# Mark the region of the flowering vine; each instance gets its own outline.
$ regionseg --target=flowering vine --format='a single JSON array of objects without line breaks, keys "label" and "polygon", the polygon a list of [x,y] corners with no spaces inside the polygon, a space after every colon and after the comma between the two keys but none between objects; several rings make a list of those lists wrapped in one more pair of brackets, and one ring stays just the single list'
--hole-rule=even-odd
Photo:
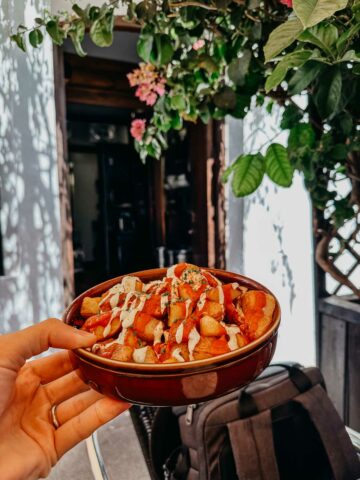
[{"label": "flowering vine", "polygon": [[[243,119],[254,105],[265,105],[269,112],[276,101],[283,109],[280,127],[288,132],[288,141],[284,146],[270,140],[262,151],[241,153],[224,173],[224,181],[230,181],[233,193],[240,197],[255,192],[266,175],[280,187],[290,187],[295,170],[301,172],[314,205],[323,217],[322,226],[315,231],[319,238],[316,254],[317,262],[339,281],[345,284],[360,296],[360,291],[334,267],[330,243],[337,231],[347,220],[356,218],[360,205],[360,0],[265,0],[205,0],[169,2],[165,0],[123,0],[128,8],[128,19],[139,23],[141,27],[137,49],[142,62],[129,76],[130,85],[135,88],[135,95],[151,109],[152,114],[148,120],[137,119],[132,122],[131,133],[135,140],[135,147],[143,161],[149,156],[159,158],[167,146],[166,135],[169,130],[181,130],[186,122],[221,120],[228,115]],[[104,47],[111,44],[115,8],[121,2],[117,0],[99,7],[89,5],[83,9],[74,3],[72,15],[53,15],[47,12],[42,18],[37,18],[34,28],[19,27],[11,38],[25,51],[28,42],[34,47],[39,47],[46,31],[57,45],[70,36],[79,55],[85,55],[82,45],[86,29],[96,45]],[[348,182],[349,190],[337,188],[344,181]],[[298,95],[306,97],[306,101],[298,102]]]}]

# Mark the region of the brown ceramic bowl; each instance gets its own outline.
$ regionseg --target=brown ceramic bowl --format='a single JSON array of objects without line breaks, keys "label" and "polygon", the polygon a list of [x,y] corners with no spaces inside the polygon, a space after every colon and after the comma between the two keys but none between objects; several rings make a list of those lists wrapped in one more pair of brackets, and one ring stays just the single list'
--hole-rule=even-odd
[{"label": "brown ceramic bowl", "polygon": [[[271,327],[263,336],[241,348],[212,358],[183,363],[169,364],[142,364],[121,362],[101,357],[84,349],[78,349],[74,351],[74,361],[90,386],[106,395],[125,400],[132,403],[157,406],[169,406],[193,404],[220,396],[247,384],[256,378],[270,362],[274,354],[280,320],[280,307],[277,298]],[[71,325],[74,318],[79,317],[80,307],[84,296],[98,296],[122,280],[121,276],[102,283],[88,290],[75,299],[65,312],[63,318],[64,322]],[[271,293],[267,288],[251,279],[237,274],[215,269],[207,269],[224,283],[236,282],[251,289],[258,289]],[[145,282],[163,278],[166,274],[165,268],[132,273]]]}]

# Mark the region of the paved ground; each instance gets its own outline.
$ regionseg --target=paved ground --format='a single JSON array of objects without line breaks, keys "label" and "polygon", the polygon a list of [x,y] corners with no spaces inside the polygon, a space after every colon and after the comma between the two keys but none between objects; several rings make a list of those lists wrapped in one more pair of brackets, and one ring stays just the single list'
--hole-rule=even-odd
[{"label": "paved ground", "polygon": [[[115,420],[100,429],[98,433],[98,437],[101,451],[104,461],[109,480],[151,480],[148,472],[137,437],[134,430],[129,413],[125,412]],[[89,460],[85,442],[84,441],[71,451],[67,453],[53,469],[47,480],[94,480]]]}]

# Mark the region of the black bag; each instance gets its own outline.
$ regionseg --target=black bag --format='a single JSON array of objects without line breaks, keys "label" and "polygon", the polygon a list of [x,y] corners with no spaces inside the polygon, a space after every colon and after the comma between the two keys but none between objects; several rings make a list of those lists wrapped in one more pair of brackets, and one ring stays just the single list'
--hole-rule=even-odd
[{"label": "black bag", "polygon": [[173,480],[354,480],[360,479],[360,463],[342,421],[326,393],[323,378],[318,368],[303,368],[296,364],[269,366],[258,379],[245,388],[208,402],[187,407],[163,408],[157,410],[150,434],[150,457],[155,478]]}]

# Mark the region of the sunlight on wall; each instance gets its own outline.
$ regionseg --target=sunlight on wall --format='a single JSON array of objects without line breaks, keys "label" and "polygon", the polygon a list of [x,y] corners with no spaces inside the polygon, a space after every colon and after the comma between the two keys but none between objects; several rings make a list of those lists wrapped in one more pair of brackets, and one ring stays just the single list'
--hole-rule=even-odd
[{"label": "sunlight on wall", "polygon": [[[295,175],[292,188],[286,189],[275,186],[266,178],[257,192],[244,199],[236,199],[229,191],[228,210],[228,237],[230,241],[227,262],[227,269],[243,273],[266,285],[278,298],[282,308],[282,323],[280,329],[277,349],[274,360],[291,360],[306,364],[315,364],[315,327],[311,209],[309,199],[299,175]],[[241,122],[231,119],[227,122],[228,134],[228,158],[232,160],[243,150],[250,153],[264,149],[264,145],[278,133],[276,127],[279,123],[279,111],[275,111],[271,117],[267,114],[265,119],[264,112],[259,109],[255,109],[244,121],[242,136],[236,133],[241,130]],[[280,143],[285,139],[282,132],[275,141]]]},{"label": "sunlight on wall", "polygon": [[63,294],[60,247],[60,220],[55,128],[55,118],[53,84],[52,46],[48,40],[42,48],[36,50],[30,49],[27,55],[9,42],[10,29],[20,23],[31,24],[36,13],[47,7],[49,3],[31,0],[25,2],[9,1],[0,1],[0,109],[2,113],[0,125],[0,190],[2,199],[1,218],[1,230],[3,234],[4,276],[0,278],[0,307],[2,314],[0,322],[0,333],[17,329],[50,316],[60,316],[63,304]]}]

